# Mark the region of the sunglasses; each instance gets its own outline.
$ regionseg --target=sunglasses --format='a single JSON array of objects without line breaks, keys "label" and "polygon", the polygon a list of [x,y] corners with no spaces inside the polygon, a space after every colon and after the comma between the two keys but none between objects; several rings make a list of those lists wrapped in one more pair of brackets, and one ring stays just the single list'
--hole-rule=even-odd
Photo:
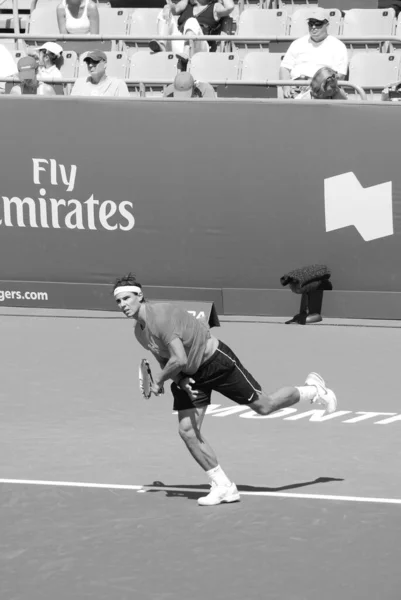
[{"label": "sunglasses", "polygon": [[311,28],[321,29],[325,24],[326,26],[326,21],[308,21],[308,27]]},{"label": "sunglasses", "polygon": [[88,66],[93,65],[97,66],[100,62],[105,62],[103,61],[99,61],[87,60],[85,61],[87,65]]}]

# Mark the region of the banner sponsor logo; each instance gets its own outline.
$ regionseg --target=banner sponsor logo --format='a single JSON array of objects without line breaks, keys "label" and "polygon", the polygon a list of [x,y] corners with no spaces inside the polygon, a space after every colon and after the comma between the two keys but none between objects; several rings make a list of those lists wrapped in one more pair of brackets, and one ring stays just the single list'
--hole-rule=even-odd
[{"label": "banner sponsor logo", "polygon": [[[127,200],[118,202],[108,199],[101,200],[95,198],[93,194],[88,198],[84,200],[72,196],[75,188],[78,166],[74,165],[66,165],[60,164],[54,159],[32,158],[32,168],[33,184],[40,187],[35,192],[34,197],[1,196],[0,209],[0,226],[81,230],[131,231],[135,224],[135,218],[133,214],[133,203]],[[44,186],[49,184],[57,187],[58,193],[61,185],[65,187],[64,199],[52,197],[52,192],[48,193]]]},{"label": "banner sponsor logo", "polygon": [[365,242],[393,235],[392,182],[390,181],[364,189],[353,172],[349,172],[333,177],[325,179],[324,183],[325,193],[325,215],[327,232],[351,226],[355,227]]}]

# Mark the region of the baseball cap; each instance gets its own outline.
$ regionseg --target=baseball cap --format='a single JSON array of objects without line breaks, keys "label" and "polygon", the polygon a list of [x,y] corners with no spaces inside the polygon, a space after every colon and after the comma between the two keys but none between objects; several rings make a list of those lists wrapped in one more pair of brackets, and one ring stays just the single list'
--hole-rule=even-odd
[{"label": "baseball cap", "polygon": [[174,80],[173,85],[174,89],[173,96],[176,98],[189,98],[192,96],[193,88],[195,83],[194,79],[190,73],[185,71],[177,74]]},{"label": "baseball cap", "polygon": [[60,56],[63,51],[63,50],[62,46],[54,42],[47,42],[37,49],[39,50],[46,50],[56,55],[56,56]]},{"label": "baseball cap", "polygon": [[94,62],[106,61],[107,63],[107,56],[103,51],[95,49],[87,54],[84,59],[85,63],[89,60],[93,61]]},{"label": "baseball cap", "polygon": [[27,56],[19,59],[18,64],[17,62],[18,74],[20,79],[34,79],[36,74],[38,64],[35,58],[31,56]]},{"label": "baseball cap", "polygon": [[307,17],[307,21],[314,20],[323,22],[324,21],[328,21],[325,9],[320,7],[318,7],[309,12],[308,10]]}]

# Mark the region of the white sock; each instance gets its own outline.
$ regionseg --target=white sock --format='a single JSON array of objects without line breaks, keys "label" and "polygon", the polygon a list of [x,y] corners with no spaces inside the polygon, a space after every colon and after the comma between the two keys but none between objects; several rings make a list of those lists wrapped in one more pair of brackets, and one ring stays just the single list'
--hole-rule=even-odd
[{"label": "white sock", "polygon": [[315,385],[307,385],[305,386],[298,386],[300,387],[295,386],[296,388],[299,392],[301,401],[305,400],[308,401],[312,401],[318,393],[317,388]]},{"label": "white sock", "polygon": [[230,486],[231,482],[224,472],[220,466],[221,465],[216,465],[218,466],[206,472],[211,482],[212,482],[216,485],[221,486]]}]

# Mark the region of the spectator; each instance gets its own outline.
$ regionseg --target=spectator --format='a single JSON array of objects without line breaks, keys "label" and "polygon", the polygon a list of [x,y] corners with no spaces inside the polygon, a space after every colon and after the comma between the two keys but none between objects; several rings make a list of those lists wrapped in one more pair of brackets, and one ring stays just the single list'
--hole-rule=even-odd
[{"label": "spectator", "polygon": [[63,47],[54,42],[47,42],[38,49],[39,55],[38,54],[39,66],[39,76],[45,78],[61,79],[62,75],[59,67],[61,67]]},{"label": "spectator", "polygon": [[43,82],[38,81],[37,77],[39,68],[39,64],[35,57],[31,56],[25,56],[18,60],[17,66],[20,83],[12,84],[7,84],[6,90],[10,89],[9,94],[12,95],[29,95],[52,96],[57,95],[53,87]]},{"label": "spectator", "polygon": [[168,85],[165,89],[163,94],[163,98],[216,98],[216,94],[212,86],[208,83],[197,81],[195,81],[192,75],[187,72],[181,72],[176,75],[173,84]]},{"label": "spectator", "polygon": [[347,100],[348,97],[344,90],[339,87],[337,73],[332,69],[328,67],[323,67],[317,71],[312,79],[309,89],[305,92],[299,94],[295,99],[320,99],[343,100]]},{"label": "spectator", "polygon": [[[4,78],[12,76],[16,74],[17,70],[17,66],[10,52],[4,45],[0,44],[0,78]],[[0,82],[0,93],[4,94],[6,86],[5,82]]]},{"label": "spectator", "polygon": [[129,97],[130,95],[125,81],[114,77],[109,77],[106,72],[107,64],[107,55],[103,52],[99,50],[93,50],[87,54],[84,60],[87,66],[90,76],[77,79],[71,91],[71,96],[97,96],[120,97]]},{"label": "spectator", "polygon": [[381,9],[392,8],[395,10],[396,16],[397,18],[401,10],[401,0],[378,0],[378,8]]},{"label": "spectator", "polygon": [[57,9],[57,17],[60,34],[99,34],[99,14],[96,2],[92,0],[62,0]]},{"label": "spectator", "polygon": [[[178,4],[173,4],[172,0],[166,0],[166,5],[162,11],[158,14],[157,30],[159,36],[168,35],[200,36],[203,35],[216,35],[220,33],[222,19],[230,14],[234,8],[234,0],[179,0]],[[169,50],[171,45],[171,51],[179,56],[183,53],[189,55],[188,44],[184,41],[177,40],[169,43],[159,42],[153,39],[149,45],[153,52],[157,52]],[[194,42],[194,53],[202,51],[209,51],[210,47],[207,41]]]},{"label": "spectator", "polygon": [[381,100],[384,101],[401,102],[401,81],[397,81],[396,83],[390,84],[382,90],[381,96]]},{"label": "spectator", "polygon": [[[299,80],[312,78],[317,71],[325,65],[337,71],[339,80],[345,78],[348,68],[348,56],[347,49],[344,43],[328,33],[328,27],[329,23],[323,8],[316,8],[313,12],[308,11],[307,15],[309,34],[293,41],[287,51],[281,63],[279,75],[281,80]],[[284,99],[293,97],[298,93],[296,88],[285,86],[283,90]]]}]

